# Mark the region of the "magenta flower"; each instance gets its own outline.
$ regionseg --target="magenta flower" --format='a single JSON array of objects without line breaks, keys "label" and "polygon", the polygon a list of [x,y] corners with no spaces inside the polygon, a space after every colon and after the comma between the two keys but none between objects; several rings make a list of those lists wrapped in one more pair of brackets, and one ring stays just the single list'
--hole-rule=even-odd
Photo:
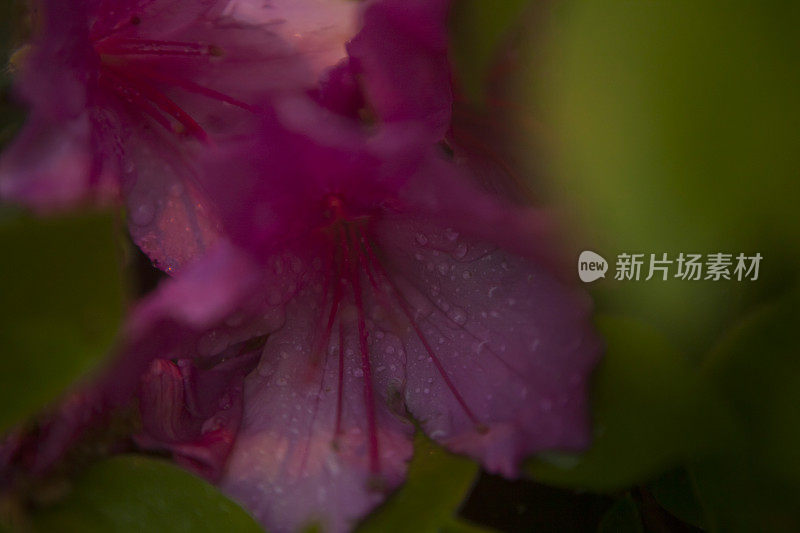
[{"label": "magenta flower", "polygon": [[[4,197],[21,201],[40,210],[58,209],[83,201],[107,201],[121,194],[127,206],[131,233],[138,244],[163,270],[176,270],[217,238],[218,223],[196,180],[198,155],[215,140],[241,131],[255,104],[281,93],[313,88],[326,60],[336,62],[344,55],[345,30],[329,35],[328,25],[307,9],[318,1],[309,0],[271,10],[271,23],[246,18],[241,11],[242,0],[233,3],[210,0],[78,0],[74,1],[42,0],[35,2],[35,35],[21,63],[16,85],[18,94],[31,108],[28,124],[0,161],[0,192]],[[288,10],[302,18],[288,23],[279,18]],[[341,39],[338,52],[332,52],[334,37]]]},{"label": "magenta flower", "polygon": [[353,118],[374,118],[380,123],[414,122],[427,127],[423,130],[431,141],[442,140],[449,127],[453,103],[453,92],[448,54],[447,22],[450,0],[373,0],[362,4],[362,25],[353,39],[347,43],[348,59],[326,73],[317,91],[317,99],[324,107]]},{"label": "magenta flower", "polygon": [[[537,245],[537,215],[504,204],[474,189],[458,168],[428,147],[425,133],[388,127],[377,137],[367,138],[354,125],[297,102],[279,109],[255,137],[217,152],[203,186],[216,201],[228,234],[239,249],[224,245],[151,296],[133,317],[131,365],[142,364],[151,356],[190,358],[199,367],[249,350],[245,338],[268,338],[257,351],[257,367],[244,378],[243,416],[220,486],[240,501],[271,531],[291,531],[316,520],[330,531],[348,530],[403,480],[412,448],[413,418],[429,436],[454,451],[475,457],[490,471],[514,477],[522,457],[544,449],[584,448],[589,442],[586,385],[601,348],[588,320],[589,302],[584,294],[559,282],[546,268]],[[151,411],[169,413],[154,424],[177,425],[172,407],[184,402],[173,390],[146,404]]]},{"label": "magenta flower", "polygon": [[441,138],[449,127],[453,97],[450,67],[447,56],[448,46],[447,19],[451,0],[381,0],[370,3],[364,13],[363,29],[347,46],[354,69],[362,80],[365,92],[375,112],[383,121],[394,122],[410,120],[424,122],[429,126],[435,139]]}]

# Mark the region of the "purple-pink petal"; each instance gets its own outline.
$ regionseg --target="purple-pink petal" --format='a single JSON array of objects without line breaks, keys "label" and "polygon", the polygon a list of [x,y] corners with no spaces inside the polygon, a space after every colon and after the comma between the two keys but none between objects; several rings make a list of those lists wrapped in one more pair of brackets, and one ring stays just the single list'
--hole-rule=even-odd
[{"label": "purple-pink petal", "polygon": [[352,67],[362,81],[367,102],[382,122],[396,122],[412,121],[427,125],[430,141],[442,140],[449,127],[452,113],[453,93],[447,46],[447,22],[450,0],[375,0],[368,3],[364,11],[362,29],[348,45]]},{"label": "purple-pink petal", "polygon": [[[403,412],[391,409],[401,404],[391,401],[403,385],[388,368],[402,369],[401,353],[365,363],[359,345],[358,314],[352,301],[341,302],[351,310],[342,312],[335,324],[329,324],[320,294],[321,284],[309,283],[286,306],[286,325],[268,338],[258,367],[245,381],[245,417],[221,485],[226,492],[240,501],[270,532],[296,531],[315,522],[332,532],[348,531],[402,481],[411,455],[413,426]],[[371,403],[364,399],[369,390],[374,395]]]},{"label": "purple-pink petal", "polygon": [[590,304],[586,295],[560,283],[542,266],[448,227],[413,218],[387,217],[376,230],[396,297],[408,310],[406,327],[386,332],[402,339],[407,355],[405,398],[408,408],[428,435],[454,451],[476,456],[489,471],[516,476],[521,458],[546,449],[581,449],[589,444],[590,433],[587,400],[587,379],[600,353],[600,344],[589,323]]}]

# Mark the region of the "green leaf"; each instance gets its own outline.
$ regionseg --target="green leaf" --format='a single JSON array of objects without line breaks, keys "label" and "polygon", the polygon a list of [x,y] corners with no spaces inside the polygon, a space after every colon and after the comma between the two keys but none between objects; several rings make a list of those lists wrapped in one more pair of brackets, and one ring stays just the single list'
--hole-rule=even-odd
[{"label": "green leaf", "polygon": [[787,532],[800,530],[800,385],[800,352],[797,347],[796,334],[800,327],[800,295],[796,289],[777,301],[753,310],[726,334],[707,358],[704,370],[708,381],[717,387],[731,406],[741,431],[713,456],[699,458],[690,464],[690,472],[699,498],[703,505],[709,529],[721,531],[748,531],[763,530]]},{"label": "green leaf", "polygon": [[692,525],[701,529],[706,529],[703,506],[698,499],[696,485],[690,473],[685,468],[678,468],[666,473],[649,486],[652,495],[660,506],[684,522]]},{"label": "green leaf", "polygon": [[796,290],[776,303],[759,308],[747,316],[723,338],[709,356],[705,368],[707,375],[726,396],[746,432],[745,452],[773,475],[800,486],[800,350],[797,343],[797,335],[800,330],[800,297]]},{"label": "green leaf", "polygon": [[216,533],[222,531],[241,533],[256,533],[262,531],[259,525],[236,504],[229,500],[210,484],[166,462],[141,456],[130,455],[117,457],[95,464],[76,480],[73,490],[64,500],[34,516],[35,529],[42,532],[57,531],[68,533],[104,533],[108,532],[121,533],[157,532]]},{"label": "green leaf", "polygon": [[529,3],[529,0],[505,0],[501,2],[488,2],[484,0],[461,0],[455,3],[451,15],[451,48],[456,75],[460,88],[471,102],[478,103],[483,101],[490,71],[502,41]]},{"label": "green leaf", "polygon": [[592,395],[594,418],[594,443],[583,455],[546,454],[529,463],[529,473],[540,481],[558,486],[605,491],[615,491],[643,482],[695,452],[711,445],[715,438],[727,429],[716,398],[705,390],[699,373],[654,329],[634,319],[599,317],[598,326],[606,341],[606,353],[594,376]]},{"label": "green leaf", "polygon": [[789,484],[770,475],[753,462],[747,455],[731,456],[726,457],[708,458],[691,465],[690,472],[695,481],[698,494],[703,506],[709,531],[750,533],[754,531],[768,531],[772,533],[794,533],[800,530],[800,493],[797,486]]},{"label": "green leaf", "polygon": [[686,1],[616,2],[566,2],[553,25],[543,101],[554,136],[557,176],[550,182],[571,213],[579,214],[579,227],[586,228],[585,246],[613,256],[620,253],[760,253],[765,257],[759,283],[599,282],[596,289],[606,310],[643,317],[669,335],[679,348],[704,353],[740,311],[783,282],[800,261],[800,219],[795,211],[800,198],[798,131],[800,100],[795,96],[800,82],[800,46],[795,34],[800,18],[800,4],[780,1],[719,3],[712,0]]},{"label": "green leaf", "polygon": [[642,533],[644,531],[640,514],[637,504],[630,495],[626,495],[615,503],[606,513],[601,520],[598,529],[598,533]]},{"label": "green leaf", "polygon": [[450,524],[454,514],[471,488],[478,470],[477,463],[466,458],[450,454],[419,433],[415,439],[415,453],[409,469],[408,479],[401,489],[389,498],[386,503],[370,516],[357,531],[361,533],[384,533],[413,531],[417,533],[436,533],[446,524]]},{"label": "green leaf", "polygon": [[22,217],[5,218],[0,227],[0,278],[3,282],[0,291],[0,347],[0,430],[7,428],[53,400],[73,381],[95,367],[105,357],[112,345],[123,310],[123,284],[115,238],[114,220],[109,214],[90,214],[72,217],[37,219]]}]

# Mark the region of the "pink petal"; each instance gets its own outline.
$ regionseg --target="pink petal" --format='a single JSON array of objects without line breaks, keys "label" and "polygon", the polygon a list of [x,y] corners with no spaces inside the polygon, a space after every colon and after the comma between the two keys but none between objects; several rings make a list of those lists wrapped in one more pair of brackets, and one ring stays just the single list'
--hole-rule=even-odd
[{"label": "pink petal", "polygon": [[139,377],[145,373],[154,359],[178,359],[213,358],[232,347],[261,336],[281,325],[282,317],[265,316],[262,301],[251,302],[254,307],[248,310],[242,302],[250,302],[249,296],[264,285],[259,285],[260,274],[249,259],[223,241],[207,254],[204,258],[185,270],[181,276],[163,283],[133,309],[125,325],[123,349],[103,378],[104,393],[113,405],[126,404],[139,387]]},{"label": "pink petal", "polygon": [[290,45],[300,55],[304,57],[316,75],[320,75],[346,57],[345,43],[357,32],[359,19],[358,14],[359,4],[350,0],[233,0],[225,7],[224,14],[241,23],[269,29]]},{"label": "pink petal", "polygon": [[163,359],[153,361],[147,373],[143,376],[139,404],[143,425],[143,432],[137,436],[138,445],[149,449],[170,451],[179,464],[213,481],[220,477],[240,424],[242,413],[242,378],[252,367],[253,358],[251,354],[241,356],[210,369],[198,369],[191,360],[183,359],[176,364]]},{"label": "pink petal", "polygon": [[363,27],[359,33],[348,45],[348,52],[365,86],[367,99],[381,120],[385,122],[417,121],[425,123],[429,128],[432,141],[441,139],[449,127],[453,101],[451,76],[447,54],[447,17],[450,0],[377,0],[370,3],[365,10]]},{"label": "pink petal", "polygon": [[0,165],[0,195],[5,199],[23,203],[42,211],[65,209],[75,204],[100,197],[106,201],[115,194],[115,185],[112,180],[96,175],[89,118],[85,115],[61,122],[49,120],[34,114],[12,144],[4,150]]},{"label": "pink petal", "polygon": [[[364,375],[353,311],[342,311],[339,316],[342,332],[341,345],[337,325],[329,339],[318,342],[324,327],[320,322],[322,295],[311,284],[288,304],[286,326],[269,337],[258,368],[245,381],[245,418],[221,486],[229,494],[237,499],[270,531],[280,532],[295,531],[314,522],[320,523],[327,532],[351,531],[356,522],[382,501],[388,491],[396,487],[403,480],[412,449],[413,426],[389,407],[401,384],[394,376],[402,372],[399,353],[375,362],[373,384],[377,399],[374,405],[377,429],[374,434],[369,430]],[[377,439],[379,469],[371,465],[370,444],[372,436]],[[342,395],[340,417],[337,417],[340,391]],[[340,378],[340,353],[343,372]]]},{"label": "pink petal", "polygon": [[167,138],[161,145],[151,140],[162,137],[150,131],[150,139],[139,134],[128,139],[123,181],[124,199],[127,210],[129,231],[134,241],[151,259],[155,265],[168,273],[173,273],[179,270],[213,246],[219,240],[220,230],[215,211],[211,207],[209,201],[197,183],[196,170],[192,162],[193,152]]},{"label": "pink petal", "polygon": [[590,435],[587,390],[588,377],[600,354],[600,344],[589,323],[590,304],[586,295],[562,284],[539,265],[430,222],[397,217],[385,219],[377,230],[388,270],[414,318],[414,325],[394,334],[402,339],[408,355],[406,397],[407,406],[428,435],[455,451],[478,457],[489,471],[516,476],[519,462],[525,455],[551,448],[580,449],[588,444]]}]

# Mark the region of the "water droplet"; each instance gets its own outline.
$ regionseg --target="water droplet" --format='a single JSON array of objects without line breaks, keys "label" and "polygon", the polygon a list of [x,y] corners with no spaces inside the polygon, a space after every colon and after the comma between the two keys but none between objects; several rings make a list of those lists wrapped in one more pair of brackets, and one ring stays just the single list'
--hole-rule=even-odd
[{"label": "water droplet", "polygon": [[437,267],[438,270],[441,275],[446,275],[449,271],[449,265],[446,263],[440,263]]},{"label": "water droplet", "polygon": [[427,245],[429,241],[427,237],[424,234],[420,233],[416,235],[416,239],[417,243],[423,246]]},{"label": "water droplet", "polygon": [[363,370],[359,368],[360,369],[355,369],[353,373],[354,377],[360,378],[364,376],[364,374]]},{"label": "water droplet", "polygon": [[450,319],[459,326],[463,326],[467,321],[467,314],[465,310],[454,306],[447,314]]},{"label": "water droplet", "polygon": [[133,204],[130,209],[130,218],[133,223],[140,226],[145,226],[151,223],[155,217],[155,205],[150,199],[142,199]]},{"label": "water droplet", "polygon": [[453,228],[446,228],[444,231],[445,237],[451,242],[456,240],[459,236],[459,232],[455,231]]},{"label": "water droplet", "polygon": [[468,270],[464,270],[462,274],[462,278],[465,280],[467,280],[471,278],[471,272]]}]

